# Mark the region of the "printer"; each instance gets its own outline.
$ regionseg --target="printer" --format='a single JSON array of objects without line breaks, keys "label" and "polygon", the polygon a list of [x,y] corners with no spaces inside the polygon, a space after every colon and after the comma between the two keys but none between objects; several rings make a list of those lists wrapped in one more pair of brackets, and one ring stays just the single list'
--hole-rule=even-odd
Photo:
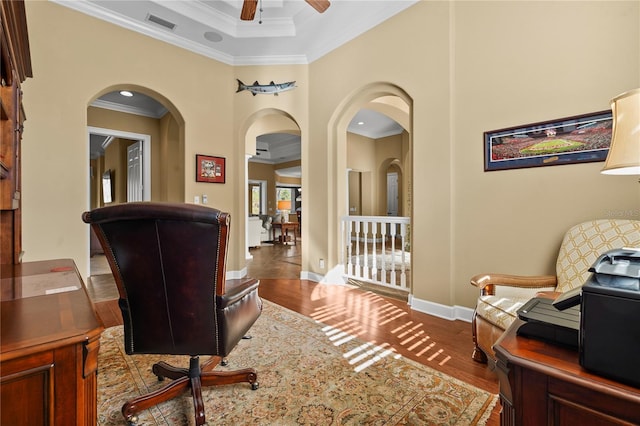
[{"label": "printer", "polygon": [[604,253],[589,270],[592,274],[582,287],[580,314],[580,363],[584,368],[606,377],[635,386],[640,388],[640,249],[618,249]]}]

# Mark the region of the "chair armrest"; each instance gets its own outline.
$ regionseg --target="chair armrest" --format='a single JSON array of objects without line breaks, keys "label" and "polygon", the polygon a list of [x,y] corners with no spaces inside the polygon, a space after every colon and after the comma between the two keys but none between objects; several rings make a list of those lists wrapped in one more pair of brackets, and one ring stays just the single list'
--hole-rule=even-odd
[{"label": "chair armrest", "polygon": [[536,297],[542,297],[550,299],[555,299],[561,295],[562,293],[563,292],[551,291],[542,291],[536,293]]},{"label": "chair armrest", "polygon": [[217,305],[218,309],[223,309],[230,305],[235,303],[240,300],[248,294],[258,289],[259,283],[258,279],[248,278],[238,279],[226,280],[225,287],[225,294],[221,295],[217,295]]},{"label": "chair armrest", "polygon": [[478,274],[471,278],[470,283],[480,289],[481,295],[495,295],[495,286],[506,286],[522,288],[530,288],[555,287],[557,283],[557,277],[553,275],[529,276],[523,276],[503,274]]}]

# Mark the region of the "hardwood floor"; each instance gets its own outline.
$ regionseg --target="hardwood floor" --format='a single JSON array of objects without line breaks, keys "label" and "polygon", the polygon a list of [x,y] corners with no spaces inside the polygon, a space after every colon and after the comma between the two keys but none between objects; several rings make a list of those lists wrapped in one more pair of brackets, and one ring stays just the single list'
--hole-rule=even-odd
[{"label": "hardwood floor", "polygon": [[[299,279],[301,243],[295,246],[266,246],[251,250],[253,257],[248,266],[248,275],[260,279],[259,295],[265,299],[354,335],[363,340],[391,347],[401,355],[490,392],[498,394],[498,383],[496,375],[487,366],[476,363],[471,359],[472,347],[471,324],[461,321],[449,321],[411,310],[405,302],[351,286],[324,284]],[[122,323],[117,300],[103,300],[95,303],[97,312],[107,327]],[[104,295],[110,293],[100,288],[109,285],[103,276],[95,280],[90,280],[94,294]],[[499,425],[499,405],[498,403],[486,425],[492,426]]]}]

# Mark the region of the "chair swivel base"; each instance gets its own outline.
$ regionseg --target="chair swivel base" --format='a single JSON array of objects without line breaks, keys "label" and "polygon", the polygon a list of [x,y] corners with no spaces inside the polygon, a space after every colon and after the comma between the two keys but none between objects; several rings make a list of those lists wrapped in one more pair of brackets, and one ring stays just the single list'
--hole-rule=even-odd
[{"label": "chair swivel base", "polygon": [[162,381],[165,377],[174,380],[159,390],[138,397],[126,402],[122,408],[122,414],[130,426],[135,426],[137,422],[137,413],[178,396],[190,387],[193,399],[196,426],[201,426],[206,423],[204,405],[201,392],[203,386],[214,386],[247,382],[251,384],[252,391],[258,389],[257,374],[255,370],[251,368],[227,372],[223,371],[211,371],[222,359],[217,356],[213,356],[201,365],[198,356],[191,356],[189,368],[177,368],[162,361],[153,365],[152,372]]}]

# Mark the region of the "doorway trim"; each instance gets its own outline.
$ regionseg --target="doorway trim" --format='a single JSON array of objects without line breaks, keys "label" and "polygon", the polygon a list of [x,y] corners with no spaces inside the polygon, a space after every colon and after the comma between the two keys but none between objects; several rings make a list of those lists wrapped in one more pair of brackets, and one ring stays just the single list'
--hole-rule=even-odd
[{"label": "doorway trim", "polygon": [[117,130],[87,126],[87,144],[90,144],[90,135],[95,134],[103,136],[111,136],[117,138],[136,140],[142,141],[143,147],[143,201],[151,201],[151,136],[146,134],[142,134]]}]

